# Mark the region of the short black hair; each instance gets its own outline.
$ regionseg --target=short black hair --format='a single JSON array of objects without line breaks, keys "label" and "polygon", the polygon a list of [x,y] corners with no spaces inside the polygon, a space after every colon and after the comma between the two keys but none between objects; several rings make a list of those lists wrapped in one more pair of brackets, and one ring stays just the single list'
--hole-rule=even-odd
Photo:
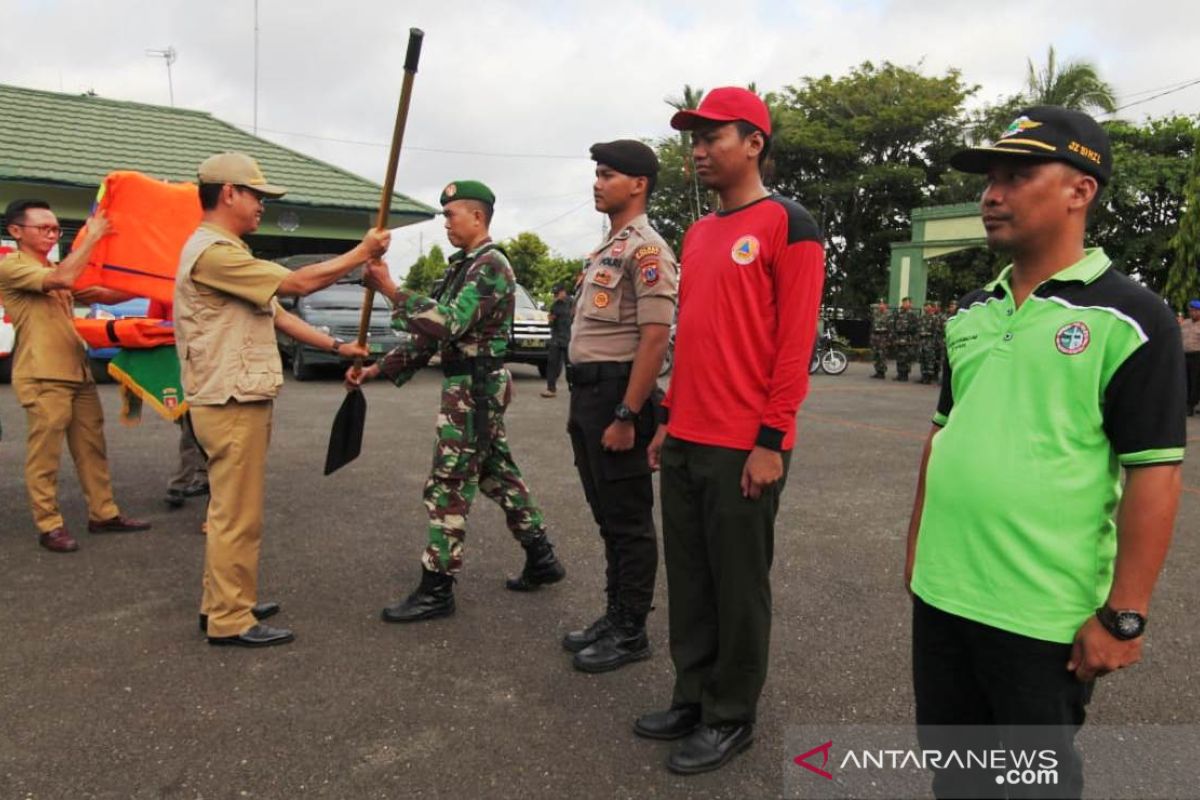
[{"label": "short black hair", "polygon": [[470,202],[483,212],[485,223],[490,226],[494,212],[494,207],[490,204],[471,198],[467,198],[467,202]]},{"label": "short black hair", "polygon": [[213,183],[201,183],[199,186],[199,197],[202,210],[207,211],[213,210],[217,207],[222,189],[225,184]]},{"label": "short black hair", "polygon": [[6,208],[4,214],[4,224],[6,228],[10,225],[23,223],[26,216],[26,212],[30,209],[38,209],[51,210],[50,204],[44,200],[36,199],[18,199],[9,203]]},{"label": "short black hair", "polygon": [[740,138],[744,139],[756,132],[762,135],[764,142],[763,148],[759,155],[758,160],[760,168],[764,166],[769,155],[771,147],[771,135],[749,122],[742,120],[736,120],[734,124],[739,134]]}]

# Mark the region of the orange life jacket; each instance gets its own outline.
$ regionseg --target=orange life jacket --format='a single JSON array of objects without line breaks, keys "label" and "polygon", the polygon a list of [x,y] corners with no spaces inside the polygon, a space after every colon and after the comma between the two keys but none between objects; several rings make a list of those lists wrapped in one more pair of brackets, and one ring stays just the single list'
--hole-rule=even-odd
[{"label": "orange life jacket", "polygon": [[147,318],[99,319],[77,319],[73,320],[77,333],[92,348],[120,347],[125,348],[149,348],[174,344],[174,329],[172,324],[163,320]]}]

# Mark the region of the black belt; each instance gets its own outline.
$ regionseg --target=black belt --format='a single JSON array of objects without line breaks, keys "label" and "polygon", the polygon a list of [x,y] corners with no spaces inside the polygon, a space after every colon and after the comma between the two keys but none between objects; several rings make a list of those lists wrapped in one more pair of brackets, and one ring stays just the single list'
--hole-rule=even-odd
[{"label": "black belt", "polygon": [[442,372],[445,377],[451,377],[493,372],[503,368],[503,359],[498,357],[470,357],[442,362]]},{"label": "black belt", "polygon": [[610,380],[624,380],[630,377],[632,369],[632,362],[587,362],[568,364],[566,368],[568,381],[571,386],[587,386]]}]

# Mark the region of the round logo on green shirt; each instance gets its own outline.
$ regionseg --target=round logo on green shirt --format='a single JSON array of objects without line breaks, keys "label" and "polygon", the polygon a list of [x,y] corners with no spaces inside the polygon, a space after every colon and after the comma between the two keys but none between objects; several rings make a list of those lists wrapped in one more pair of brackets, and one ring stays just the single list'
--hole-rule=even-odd
[{"label": "round logo on green shirt", "polygon": [[1090,331],[1085,323],[1079,321],[1066,324],[1057,331],[1055,338],[1055,343],[1058,350],[1062,353],[1068,355],[1075,355],[1084,351],[1090,343]]}]

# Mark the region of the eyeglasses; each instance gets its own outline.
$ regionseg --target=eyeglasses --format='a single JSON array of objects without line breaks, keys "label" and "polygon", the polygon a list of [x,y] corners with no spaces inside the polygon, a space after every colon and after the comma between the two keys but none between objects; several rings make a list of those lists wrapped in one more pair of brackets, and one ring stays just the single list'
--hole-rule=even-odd
[{"label": "eyeglasses", "polygon": [[57,225],[30,225],[18,223],[14,223],[16,226],[25,228],[34,229],[44,236],[52,236],[57,237],[62,235],[62,228]]},{"label": "eyeglasses", "polygon": [[265,195],[250,187],[239,185],[234,185],[234,188],[242,192],[250,193],[259,203],[264,203]]}]

